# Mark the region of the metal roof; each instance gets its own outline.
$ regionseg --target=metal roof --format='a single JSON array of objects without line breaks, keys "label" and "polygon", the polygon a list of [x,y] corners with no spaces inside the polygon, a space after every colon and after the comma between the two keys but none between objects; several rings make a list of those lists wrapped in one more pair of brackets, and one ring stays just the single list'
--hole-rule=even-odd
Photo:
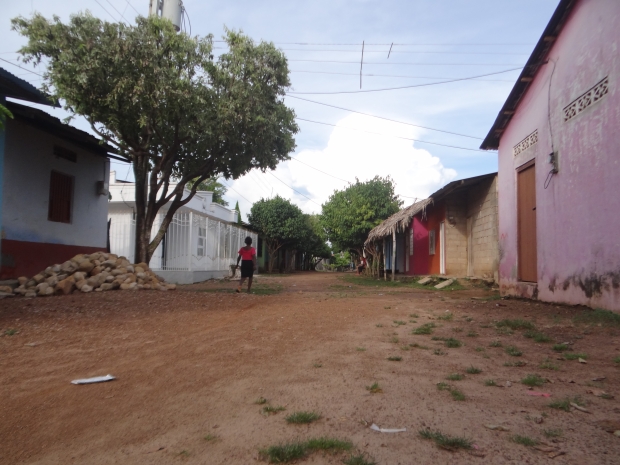
[{"label": "metal roof", "polygon": [[55,102],[51,100],[48,96],[26,81],[16,76],[2,68],[0,68],[0,96],[9,97],[35,103],[58,107],[60,106]]},{"label": "metal roof", "polygon": [[494,150],[498,149],[501,136],[508,125],[518,106],[522,98],[527,91],[535,75],[540,67],[546,63],[546,58],[572,10],[579,0],[561,0],[556,9],[521,73],[489,132],[483,142],[480,148],[486,150]]},{"label": "metal roof", "polygon": [[448,184],[442,188],[432,194],[429,198],[433,199],[435,202],[438,201],[449,194],[462,189],[471,187],[481,182],[492,178],[497,176],[497,172],[487,174],[478,176],[454,181]]}]

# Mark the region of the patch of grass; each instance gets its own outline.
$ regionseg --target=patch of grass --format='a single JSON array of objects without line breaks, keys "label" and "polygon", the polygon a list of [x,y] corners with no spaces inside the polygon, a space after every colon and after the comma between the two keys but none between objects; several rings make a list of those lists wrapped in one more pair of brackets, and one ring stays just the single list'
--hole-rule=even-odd
[{"label": "patch of grass", "polygon": [[254,403],[259,405],[263,405],[267,403],[268,402],[266,398],[262,397],[259,397]]},{"label": "patch of grass", "polygon": [[546,343],[551,342],[552,339],[548,336],[543,333],[532,330],[529,330],[524,333],[524,337],[530,338],[534,340],[535,342],[540,343]]},{"label": "patch of grass", "polygon": [[401,320],[394,320],[393,323],[398,326],[402,325],[406,325],[406,322]]},{"label": "patch of grass", "polygon": [[465,317],[465,321],[468,322],[474,321],[473,320],[473,318],[471,317]]},{"label": "patch of grass", "polygon": [[350,441],[346,441],[338,439],[326,437],[320,437],[318,438],[310,439],[306,441],[306,446],[308,450],[313,451],[323,450],[324,451],[347,451],[352,449],[353,445]]},{"label": "patch of grass", "polygon": [[484,352],[485,350],[485,348],[481,347],[476,347],[475,350],[477,352]]},{"label": "patch of grass", "polygon": [[563,433],[561,429],[546,429],[542,431],[546,438],[556,438],[562,436]]},{"label": "patch of grass", "polygon": [[366,386],[366,390],[367,390],[372,394],[378,393],[382,393],[383,391],[378,382],[374,382],[372,385],[368,386]]},{"label": "patch of grass", "polygon": [[593,325],[600,325],[604,327],[613,327],[620,326],[620,314],[611,311],[600,309],[596,309],[594,310],[586,310],[572,319],[576,323],[581,323]]},{"label": "patch of grass", "polygon": [[363,352],[367,350],[366,348],[362,347],[358,347],[357,346],[356,351],[361,352]]},{"label": "patch of grass", "polygon": [[398,356],[391,356],[386,359],[389,361],[402,361],[402,357]]},{"label": "patch of grass", "polygon": [[465,377],[461,374],[457,373],[452,373],[447,376],[446,379],[453,381],[458,381],[463,379]]},{"label": "patch of grass", "polygon": [[544,359],[539,366],[542,369],[555,370],[559,370],[559,366],[555,364],[554,365],[548,357]]},{"label": "patch of grass", "polygon": [[522,367],[526,365],[526,362],[520,361],[516,361],[518,362],[505,362],[503,365],[503,366],[508,367]]},{"label": "patch of grass", "polygon": [[434,336],[430,339],[433,341],[445,341],[447,338],[436,336]]},{"label": "patch of grass", "polygon": [[289,415],[285,418],[288,423],[297,424],[308,424],[318,420],[322,417],[319,413],[315,412],[299,411],[300,412],[295,412]]},{"label": "patch of grass", "polygon": [[419,315],[417,313],[413,313],[409,315],[409,317],[414,318],[419,318]]},{"label": "patch of grass", "polygon": [[552,348],[553,348],[554,351],[559,352],[570,350],[570,347],[566,344],[562,343],[560,344],[554,344]]},{"label": "patch of grass", "polygon": [[567,398],[560,400],[555,401],[548,404],[549,407],[552,408],[567,411],[565,412],[570,412],[571,406],[571,402],[577,404],[575,405],[583,406],[582,400],[578,397],[570,398]]},{"label": "patch of grass", "polygon": [[472,441],[468,438],[446,435],[438,431],[433,431],[429,429],[424,429],[419,431],[419,435],[424,439],[433,440],[438,447],[452,451],[460,449],[472,449]]},{"label": "patch of grass", "polygon": [[264,407],[263,407],[262,411],[264,415],[276,414],[279,412],[286,410],[285,407],[281,406],[266,406]]},{"label": "patch of grass", "polygon": [[535,330],[535,326],[534,323],[527,320],[519,319],[504,319],[495,324],[497,328],[507,327],[514,331],[515,330]]},{"label": "patch of grass", "polygon": [[412,319],[408,321],[411,323],[412,323],[416,324],[417,322],[417,320],[414,320]]},{"label": "patch of grass", "polygon": [[409,344],[410,347],[417,348],[425,350],[427,350],[430,348],[427,346],[421,345],[417,343],[412,343],[414,344]]},{"label": "patch of grass", "polygon": [[523,384],[531,387],[540,386],[544,385],[546,381],[541,377],[537,374],[528,374],[525,378],[521,379],[521,383]]},{"label": "patch of grass", "polygon": [[445,390],[450,390],[450,385],[444,382],[440,382],[436,384],[438,390],[442,391]]},{"label": "patch of grass", "polygon": [[384,309],[391,309],[391,306],[384,306]]},{"label": "patch of grass", "polygon": [[346,465],[377,465],[373,458],[368,455],[364,453],[358,453],[351,456],[342,461]]},{"label": "patch of grass", "polygon": [[211,434],[205,435],[203,439],[208,442],[213,442],[219,439],[219,436]]},{"label": "patch of grass", "polygon": [[379,328],[382,328],[383,326],[383,324],[376,324],[375,326]]},{"label": "patch of grass", "polygon": [[321,368],[323,365],[319,363],[316,363],[312,365],[314,366],[312,367],[317,368]]},{"label": "patch of grass", "polygon": [[465,395],[460,391],[457,389],[451,389],[450,391],[451,397],[452,395],[453,400],[458,401],[465,401],[466,399]]},{"label": "patch of grass", "polygon": [[434,355],[447,355],[447,353],[442,351],[441,349],[435,349],[433,352]]},{"label": "patch of grass", "polygon": [[510,345],[512,346],[508,346],[505,348],[505,352],[509,355],[514,356],[520,356],[523,354],[522,353],[517,347]]},{"label": "patch of grass", "polygon": [[437,319],[447,321],[452,321],[453,319],[453,314],[451,313],[446,313],[443,315],[441,315],[437,317]]},{"label": "patch of grass", "polygon": [[465,370],[469,374],[478,374],[482,372],[482,370],[476,367],[472,366],[471,366]]},{"label": "patch of grass", "polygon": [[531,447],[535,446],[539,444],[539,441],[536,440],[527,436],[515,435],[511,437],[512,441],[518,444],[525,445],[523,446]]},{"label": "patch of grass", "polygon": [[508,327],[499,327],[501,328],[496,328],[497,333],[501,335],[510,335],[514,334],[514,331]]},{"label": "patch of grass", "polygon": [[614,363],[619,364],[620,364],[620,356],[618,356],[614,358],[613,361]]},{"label": "patch of grass", "polygon": [[402,347],[401,345],[401,350],[405,351],[409,351],[410,349],[410,347],[405,345],[403,345]]},{"label": "patch of grass", "polygon": [[182,450],[179,454],[179,456],[185,457],[189,457],[190,455],[189,451],[185,450]]},{"label": "patch of grass", "polygon": [[17,330],[13,328],[8,328],[10,329],[5,330],[4,335],[7,336],[12,336],[18,333],[18,331]]},{"label": "patch of grass", "polygon": [[459,327],[454,327],[456,328],[452,328],[453,333],[454,332],[457,332],[458,333],[463,331],[463,329]]},{"label": "patch of grass", "polygon": [[414,329],[411,334],[418,335],[428,335],[432,334],[433,330],[436,326],[434,323],[426,323],[419,327]]},{"label": "patch of grass", "polygon": [[492,326],[488,324],[480,324],[479,327],[482,328],[489,328]]},{"label": "patch of grass", "polygon": [[469,337],[478,337],[478,333],[475,332],[475,331],[472,331],[468,332],[466,336]]},{"label": "patch of grass", "polygon": [[484,381],[484,385],[487,386],[497,386],[496,381],[492,379],[488,379]]},{"label": "patch of grass", "polygon": [[491,347],[501,347],[504,345],[498,340],[492,342],[488,345]]},{"label": "patch of grass", "polygon": [[267,460],[271,463],[285,463],[304,458],[308,454],[308,450],[306,444],[302,442],[296,441],[275,446],[271,446],[266,449],[261,450],[259,453],[262,459]]},{"label": "patch of grass", "polygon": [[444,341],[445,346],[449,348],[458,348],[462,346],[462,343],[458,340],[453,338],[449,338]]},{"label": "patch of grass", "polygon": [[395,336],[390,339],[391,344],[392,343],[399,343],[399,338]]},{"label": "patch of grass", "polygon": [[584,360],[588,358],[588,355],[584,353],[565,353],[563,356],[564,359],[569,360],[577,360],[580,358],[584,359]]}]

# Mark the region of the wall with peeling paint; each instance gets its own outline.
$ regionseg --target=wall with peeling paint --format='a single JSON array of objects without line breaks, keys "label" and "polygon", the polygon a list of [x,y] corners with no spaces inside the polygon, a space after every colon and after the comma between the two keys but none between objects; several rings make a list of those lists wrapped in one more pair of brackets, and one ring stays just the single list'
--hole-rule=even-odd
[{"label": "wall with peeling paint", "polygon": [[[499,279],[502,293],[532,297],[547,301],[586,305],[620,311],[620,52],[620,0],[579,0],[549,54],[549,62],[541,67],[519,105],[512,119],[501,138],[499,149]],[[531,284],[518,282],[517,241],[517,195],[516,180],[518,167],[533,159],[536,164],[537,264],[538,282]],[[564,109],[607,76],[608,92],[595,103],[587,106],[566,122]],[[547,158],[553,149],[559,153],[559,172],[551,177],[547,189],[544,184],[551,168]],[[515,156],[512,149],[534,131],[538,132],[537,142]]]}]

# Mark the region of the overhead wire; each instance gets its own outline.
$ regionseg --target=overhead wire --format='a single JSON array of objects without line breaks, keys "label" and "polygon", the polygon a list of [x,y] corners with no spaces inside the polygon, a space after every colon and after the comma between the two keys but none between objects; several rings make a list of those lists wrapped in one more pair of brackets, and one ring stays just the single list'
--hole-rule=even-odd
[{"label": "overhead wire", "polygon": [[30,73],[35,74],[39,76],[44,77],[42,74],[36,72],[23,67],[5,59],[1,58],[0,59],[0,60],[17,67],[23,70],[30,72]]},{"label": "overhead wire", "polygon": [[[390,77],[399,78],[422,79],[451,79],[451,78],[432,76],[422,76],[400,75],[384,74],[364,73],[363,76],[374,77]],[[289,72],[294,73],[301,73],[320,74],[335,75],[358,76],[358,73],[329,72],[324,71],[302,70],[289,70]],[[474,79],[481,82],[509,82],[514,83],[514,80],[488,79],[490,80],[482,79]]]},{"label": "overhead wire", "polygon": [[[393,43],[396,46],[531,46],[531,43]],[[360,43],[328,43],[306,42],[274,42],[274,44],[286,45],[321,46],[358,46],[359,48]],[[390,46],[391,43],[368,43],[369,46]],[[214,42],[225,43],[225,40],[214,40]]]},{"label": "overhead wire", "polygon": [[334,124],[316,121],[298,117],[296,117],[297,120],[309,122],[317,124],[335,127],[373,134],[386,137],[390,137],[422,143],[464,150],[471,151],[487,153],[492,152],[487,150],[475,149],[433,142],[393,135],[385,134],[380,133],[356,128],[349,127],[336,125]]},{"label": "overhead wire", "polygon": [[222,180],[218,181],[220,182],[226,186],[228,188],[232,190],[240,196],[245,200],[251,204],[253,203],[250,201],[240,193],[233,188],[233,187],[228,185]]},{"label": "overhead wire", "polygon": [[127,4],[139,15],[140,15],[140,12],[131,4],[130,0],[126,0]]},{"label": "overhead wire", "polygon": [[333,108],[363,115],[393,122],[406,125],[420,128],[444,133],[463,137],[475,139],[482,140],[483,138],[476,137],[444,130],[437,129],[405,122],[385,117],[375,115],[359,111],[349,109],[342,107],[299,97],[292,95],[287,95],[288,97],[313,103]]},{"label": "overhead wire", "polygon": [[[364,62],[368,65],[401,65],[424,66],[522,66],[517,64],[493,63],[430,63],[408,62]],[[357,64],[357,61],[333,60],[303,59],[288,59],[289,62],[305,62],[328,63],[351,64]]]},{"label": "overhead wire", "polygon": [[118,22],[118,21],[102,4],[97,0],[93,0],[113,19],[114,22]]},{"label": "overhead wire", "polygon": [[125,17],[123,15],[110,1],[111,0],[106,0],[109,5],[118,13],[125,22],[125,23],[129,24],[129,23]]},{"label": "overhead wire", "polygon": [[268,173],[270,174],[279,181],[283,184],[288,187],[295,192],[304,197],[310,201],[314,203],[319,206],[322,206],[319,204],[315,201],[311,199],[304,194],[296,190],[296,189],[289,185],[285,183],[277,177],[270,171]]},{"label": "overhead wire", "polygon": [[519,67],[506,70],[474,76],[462,78],[459,78],[442,81],[404,86],[376,89],[372,89],[349,91],[316,92],[295,92],[297,91],[288,92],[288,94],[301,95],[316,95],[339,94],[364,93],[386,91],[397,90],[437,85],[462,81],[470,80],[483,77],[500,74],[523,69],[523,67]]},{"label": "overhead wire", "polygon": [[302,161],[296,158],[292,157],[289,159],[296,161],[305,165],[312,169],[313,169],[326,175],[344,182],[351,184],[352,182],[348,180],[346,180],[330,174],[317,168]]}]

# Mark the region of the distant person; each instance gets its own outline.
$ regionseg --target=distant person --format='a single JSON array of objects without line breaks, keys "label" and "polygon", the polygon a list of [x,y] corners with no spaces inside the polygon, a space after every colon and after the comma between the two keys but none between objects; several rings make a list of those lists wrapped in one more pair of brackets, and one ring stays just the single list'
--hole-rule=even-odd
[{"label": "distant person", "polygon": [[256,254],[256,249],[251,246],[252,242],[252,238],[248,236],[245,239],[246,246],[239,249],[236,267],[239,268],[239,263],[241,260],[241,277],[239,285],[235,292],[240,293],[245,279],[248,278],[248,287],[247,292],[250,293],[253,279],[253,272],[257,269]]},{"label": "distant person", "polygon": [[357,274],[360,275],[361,275],[365,268],[366,268],[367,264],[365,257],[362,256],[360,259],[359,264],[357,268]]}]

